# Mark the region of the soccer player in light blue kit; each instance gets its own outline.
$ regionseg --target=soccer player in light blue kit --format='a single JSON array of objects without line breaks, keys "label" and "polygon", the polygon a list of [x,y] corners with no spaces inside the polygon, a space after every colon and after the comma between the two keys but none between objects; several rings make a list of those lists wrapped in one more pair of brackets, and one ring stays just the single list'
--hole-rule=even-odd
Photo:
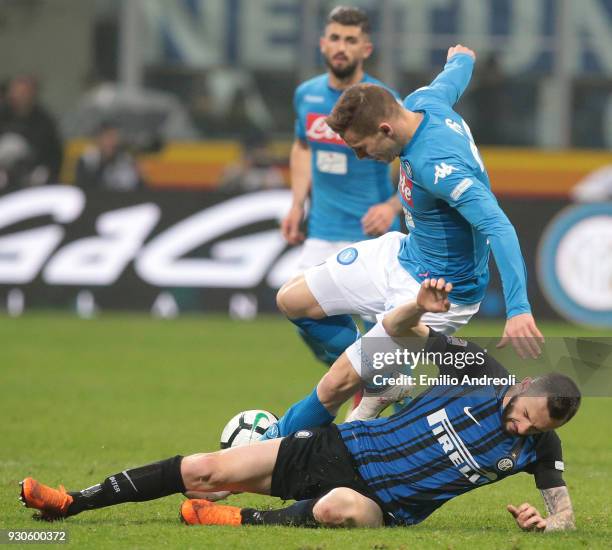
[{"label": "soccer player in light blue kit", "polygon": [[[383,84],[364,72],[363,64],[372,52],[368,16],[359,8],[340,6],[330,12],[320,46],[328,71],[303,83],[295,91],[294,104],[296,115],[295,138],[290,157],[290,169],[293,200],[291,208],[281,225],[282,234],[290,245],[304,241],[298,267],[299,272],[323,262],[328,257],[355,242],[384,234],[388,230],[398,230],[401,205],[392,183],[389,167],[386,163],[371,159],[360,161],[355,154],[337,134],[324,122],[345,88],[357,83]],[[330,354],[315,341],[309,340],[307,332],[299,331],[319,359],[330,366],[336,358],[336,354]],[[305,215],[305,202],[310,197],[307,237],[299,230]]]},{"label": "soccer player in light blue kit", "polygon": [[[401,161],[400,192],[410,236],[393,231],[375,240],[357,243],[284,285],[276,296],[279,307],[308,337],[339,356],[346,349],[360,344],[354,341],[350,313],[381,314],[415,298],[422,280],[443,275],[453,284],[449,311],[425,314],[424,322],[439,333],[451,334],[466,324],[477,311],[487,286],[489,249],[493,252],[501,275],[506,303],[507,320],[500,346],[512,343],[520,355],[536,357],[540,352],[538,344],[542,337],[531,314],[526,289],[526,272],[515,230],[492,194],[487,174],[467,124],[452,108],[469,83],[476,55],[468,48],[459,45],[449,49],[447,63],[443,71],[430,85],[415,91],[405,99],[402,108],[385,88],[369,84],[360,84],[347,89],[326,121],[353,149],[358,157],[390,162],[399,156]],[[333,417],[316,390],[291,408],[265,436],[285,435],[298,429],[331,423]],[[401,396],[401,387],[390,386],[387,399],[380,395],[366,396],[349,419],[374,418],[393,400]],[[360,373],[360,365],[342,361],[328,373],[339,387],[352,368]],[[368,336],[385,336],[381,321],[368,332]]]}]

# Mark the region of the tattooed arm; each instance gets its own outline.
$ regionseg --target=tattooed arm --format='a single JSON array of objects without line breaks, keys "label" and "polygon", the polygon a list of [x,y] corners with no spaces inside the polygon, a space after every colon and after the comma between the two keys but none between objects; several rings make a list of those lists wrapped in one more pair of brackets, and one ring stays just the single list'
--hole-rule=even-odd
[{"label": "tattooed arm", "polygon": [[543,531],[547,532],[551,531],[568,530],[575,528],[574,516],[571,502],[566,485],[553,488],[541,490],[545,503],[548,515],[546,518],[542,518],[538,510],[528,503],[524,503],[517,507],[508,504],[507,510],[513,515],[518,526],[524,530],[539,531]]},{"label": "tattooed arm", "polygon": [[566,485],[554,488],[540,490],[544,499],[548,515],[546,519],[546,526],[545,531],[566,530],[571,530],[575,529],[575,522],[572,504]]}]

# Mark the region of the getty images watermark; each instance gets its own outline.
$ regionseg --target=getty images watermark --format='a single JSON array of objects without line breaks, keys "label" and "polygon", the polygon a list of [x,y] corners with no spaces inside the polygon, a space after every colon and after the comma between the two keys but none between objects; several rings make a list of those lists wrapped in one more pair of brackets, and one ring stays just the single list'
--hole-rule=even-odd
[{"label": "getty images watermark", "polygon": [[[393,350],[372,352],[370,365],[373,371],[379,371],[371,375],[371,383],[375,386],[390,386],[394,385],[409,386],[468,386],[512,385],[516,383],[516,376],[512,374],[502,377],[489,376],[485,375],[474,376],[467,373],[475,367],[483,367],[487,361],[487,349],[471,351],[426,351],[422,348],[416,352],[406,348],[397,348]],[[464,375],[440,373],[434,376],[423,373],[417,374],[413,372],[418,366],[426,367],[432,365],[441,368],[450,367],[458,371],[466,371]],[[393,370],[392,374],[383,374],[381,371],[388,371]],[[454,342],[465,342],[454,337]]]},{"label": "getty images watermark", "polygon": [[387,386],[405,386],[426,388],[434,386],[510,386],[528,377],[534,378],[549,372],[563,373],[576,381],[584,396],[603,397],[612,396],[612,337],[547,337],[544,344],[538,343],[540,354],[537,359],[521,359],[511,345],[498,350],[499,337],[471,337],[467,340],[455,337],[441,337],[435,342],[414,338],[392,339],[388,337],[365,337],[361,341],[352,362],[360,358],[360,374],[369,387],[382,389]]}]

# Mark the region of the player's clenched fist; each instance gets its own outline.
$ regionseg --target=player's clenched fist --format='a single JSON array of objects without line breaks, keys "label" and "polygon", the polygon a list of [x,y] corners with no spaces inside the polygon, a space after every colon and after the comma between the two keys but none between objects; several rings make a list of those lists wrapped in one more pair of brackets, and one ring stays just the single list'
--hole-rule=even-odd
[{"label": "player's clenched fist", "polygon": [[536,508],[528,503],[524,503],[517,507],[508,504],[507,509],[513,516],[517,524],[521,529],[531,531],[543,531],[547,526],[546,521],[540,514]]},{"label": "player's clenched fist", "polygon": [[460,44],[458,44],[449,48],[447,56],[447,61],[451,59],[451,57],[457,54],[462,53],[470,55],[471,57],[475,59],[476,55],[474,51],[469,48],[464,46]]}]

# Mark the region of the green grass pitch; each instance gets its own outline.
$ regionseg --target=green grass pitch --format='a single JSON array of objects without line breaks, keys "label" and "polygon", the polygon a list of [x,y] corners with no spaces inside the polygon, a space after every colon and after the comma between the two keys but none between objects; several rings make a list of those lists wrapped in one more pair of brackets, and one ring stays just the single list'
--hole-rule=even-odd
[{"label": "green grass pitch", "polygon": [[[264,317],[252,322],[234,322],[222,317],[194,317],[171,321],[154,321],[143,316],[106,314],[87,322],[70,316],[39,313],[16,319],[0,318],[2,341],[0,372],[0,529],[68,529],[72,548],[174,548],[315,549],[514,548],[609,548],[612,540],[610,491],[612,475],[612,398],[587,398],[576,419],[560,430],[564,443],[567,480],[576,510],[578,530],[567,534],[536,534],[520,532],[505,509],[506,504],[529,501],[543,511],[543,504],[530,476],[525,474],[472,492],[447,504],[420,525],[411,528],[360,530],[269,528],[187,528],[178,522],[179,495],[148,503],[132,504],[82,514],[59,524],[36,524],[18,502],[18,480],[30,474],[49,484],[63,484],[71,490],[95,484],[111,473],[169,456],[216,449],[223,424],[239,410],[263,407],[279,413],[312,388],[324,370],[312,360],[288,323],[276,317]],[[280,506],[278,499],[237,494],[228,500],[236,505]],[[545,335],[578,335],[577,329],[564,325],[542,324]],[[474,322],[463,334],[500,334],[502,325],[488,326]]]}]

